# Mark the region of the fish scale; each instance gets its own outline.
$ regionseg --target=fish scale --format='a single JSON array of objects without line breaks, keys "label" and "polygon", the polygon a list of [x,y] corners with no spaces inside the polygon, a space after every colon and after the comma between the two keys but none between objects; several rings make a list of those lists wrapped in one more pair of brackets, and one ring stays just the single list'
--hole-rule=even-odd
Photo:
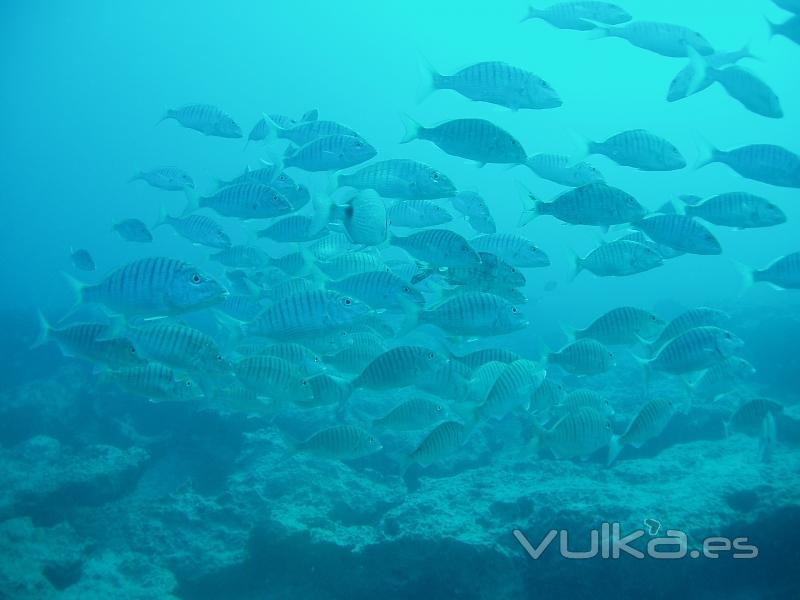
[{"label": "fish scale", "polygon": [[780,258],[774,262],[768,267],[762,270],[753,270],[752,275],[753,281],[763,281],[768,282],[783,288],[792,289],[796,289],[800,288],[800,252],[795,252]]},{"label": "fish scale", "polygon": [[796,188],[800,187],[800,156],[780,146],[769,144],[753,144],[726,151],[712,148],[710,157],[698,165],[698,168],[714,162],[719,162],[725,164],[744,177],[777,186]]},{"label": "fish scale", "polygon": [[277,301],[265,309],[257,319],[245,327],[246,334],[274,338],[283,338],[309,336],[339,327],[345,326],[351,323],[365,312],[363,307],[348,297],[329,291],[311,290],[296,293]]},{"label": "fish scale", "polygon": [[637,222],[632,226],[640,230],[657,243],[666,245],[677,250],[689,253],[710,255],[715,254],[720,254],[722,250],[719,242],[713,234],[705,227],[689,216],[674,214],[660,214],[644,218]]},{"label": "fish scale", "polygon": [[491,388],[485,400],[476,410],[476,418],[483,419],[491,417],[500,420],[514,408],[524,404],[527,410],[531,396],[544,380],[547,372],[540,368],[532,361],[524,359],[519,359],[507,365]]},{"label": "fish scale", "polygon": [[351,425],[337,425],[318,432],[296,446],[295,451],[300,452],[306,452],[323,457],[341,459],[355,459],[380,450],[381,446],[370,433],[358,427]]},{"label": "fish scale", "polygon": [[221,189],[211,196],[199,198],[199,207],[209,207],[223,216],[243,218],[269,218],[283,215],[291,212],[292,208],[287,199],[274,188],[257,183],[250,182],[231,185]]},{"label": "fish scale", "polygon": [[333,121],[325,120],[317,120],[299,123],[290,128],[277,127],[275,133],[278,138],[288,139],[299,146],[303,146],[319,138],[337,135],[345,135],[355,137],[360,137],[356,132],[349,128]]},{"label": "fish scale", "polygon": [[284,157],[283,163],[287,167],[295,167],[310,171],[336,170],[353,166],[370,159],[377,154],[375,150],[361,138],[356,136],[338,134],[320,137],[311,141],[292,152],[291,148],[286,150],[288,154]]},{"label": "fish scale", "polygon": [[320,226],[314,217],[302,215],[290,215],[279,220],[268,227],[257,232],[257,237],[261,238],[265,237],[277,242],[304,242],[318,239],[328,234],[328,230],[325,226]]},{"label": "fish scale", "polygon": [[646,210],[634,197],[620,189],[608,185],[601,180],[572,189],[563,193],[550,202],[538,201],[531,197],[535,205],[523,213],[520,223],[522,225],[539,215],[550,215],[569,224],[607,226],[636,221],[646,215]]},{"label": "fish scale", "polygon": [[276,356],[266,355],[257,355],[243,359],[233,364],[234,372],[243,385],[256,392],[267,396],[284,395],[291,400],[306,400],[311,398],[312,392],[307,380],[303,379],[299,372],[292,363]]},{"label": "fish scale", "polygon": [[228,248],[231,244],[231,240],[217,222],[207,216],[201,215],[190,215],[183,217],[173,217],[166,214],[162,223],[170,226],[178,233],[185,238],[192,242],[216,248]]},{"label": "fish scale", "polygon": [[605,445],[610,441],[612,433],[610,424],[606,418],[591,407],[582,407],[575,411],[568,413],[549,430],[539,430],[539,446],[548,449],[558,458],[586,457]]},{"label": "fish scale", "polygon": [[374,426],[389,428],[395,431],[410,431],[422,429],[432,424],[444,415],[444,409],[441,404],[427,398],[415,397],[400,403],[383,416],[373,421]]},{"label": "fish scale", "polygon": [[476,265],[480,263],[480,258],[464,237],[450,230],[444,229],[429,229],[417,232],[404,237],[390,234],[390,243],[404,249],[417,259],[442,267]]},{"label": "fish scale", "polygon": [[719,225],[743,228],[776,225],[786,221],[786,216],[779,208],[762,197],[743,192],[733,192],[713,196],[696,205],[687,205],[684,210],[687,216],[701,218],[709,222]]},{"label": "fish scale", "polygon": [[512,304],[506,300],[493,294],[482,292],[464,292],[444,301],[436,307],[428,310],[422,311],[419,316],[421,322],[435,325],[451,333],[469,335],[498,335],[518,330],[527,325],[527,321],[520,311]]},{"label": "fish scale", "polygon": [[550,261],[547,255],[531,241],[523,236],[510,233],[501,232],[482,235],[471,239],[470,243],[476,251],[493,254],[510,265],[523,268],[528,267],[532,268],[548,266]]},{"label": "fish scale", "polygon": [[455,119],[431,128],[416,127],[414,131],[409,131],[403,142],[417,138],[431,141],[447,153],[456,156],[484,163],[519,164],[525,163],[527,156],[519,141],[506,131],[490,122],[482,119]]},{"label": "fish scale", "polygon": [[656,341],[651,345],[651,349],[659,349],[667,342],[690,329],[703,326],[719,326],[729,320],[730,316],[726,313],[720,310],[706,307],[698,307],[683,312],[668,323],[661,333]]},{"label": "fish scale", "polygon": [[196,329],[175,323],[168,323],[134,328],[126,328],[125,333],[144,354],[152,359],[177,368],[197,368],[201,367],[210,368],[217,362],[221,365],[223,361],[216,343],[212,337]]},{"label": "fish scale", "polygon": [[407,459],[407,465],[418,463],[424,466],[436,461],[453,452],[463,445],[467,437],[467,431],[464,425],[455,421],[445,421],[434,428],[420,443]]},{"label": "fish scale", "polygon": [[370,362],[359,376],[352,381],[354,388],[363,387],[379,390],[412,385],[422,374],[431,372],[443,362],[444,358],[428,348],[420,346],[399,346],[389,350],[378,356]]},{"label": "fish scale", "polygon": [[589,338],[575,340],[557,352],[548,354],[549,361],[562,367],[566,370],[575,374],[592,375],[606,372],[613,364],[613,355],[604,345],[597,341]]},{"label": "fish scale", "polygon": [[665,327],[665,323],[653,314],[639,308],[630,306],[623,306],[611,310],[597,319],[585,329],[575,331],[576,339],[588,337],[606,344],[624,344],[635,343],[644,338],[650,338],[658,334]]},{"label": "fish scale", "polygon": [[663,258],[654,250],[642,244],[627,240],[616,240],[601,245],[583,258],[576,257],[576,274],[585,269],[599,276],[627,276],[643,272],[663,265]]},{"label": "fish scale", "polygon": [[682,333],[668,342],[647,364],[654,369],[677,374],[704,369],[725,358],[725,348],[719,345],[725,340],[730,340],[732,345],[737,339],[732,333],[720,328],[711,326],[703,326],[690,329]]},{"label": "fish scale", "polygon": [[353,173],[339,175],[337,183],[341,186],[350,186],[359,189],[374,189],[380,196],[388,198],[419,199],[435,199],[453,196],[456,190],[452,182],[442,173],[430,166],[410,159],[393,159],[381,161],[368,165]]}]

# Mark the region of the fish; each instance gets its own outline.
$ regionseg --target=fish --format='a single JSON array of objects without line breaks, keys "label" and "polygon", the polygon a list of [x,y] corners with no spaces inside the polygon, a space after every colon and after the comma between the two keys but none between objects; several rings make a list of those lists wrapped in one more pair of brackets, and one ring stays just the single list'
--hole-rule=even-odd
[{"label": "fish", "polygon": [[666,322],[654,314],[642,309],[631,306],[622,306],[611,310],[600,316],[587,327],[572,332],[575,339],[590,338],[607,345],[620,345],[635,344],[643,340],[652,340],[662,332],[666,326]]},{"label": "fish", "polygon": [[275,302],[266,308],[257,319],[243,327],[244,335],[270,338],[287,341],[295,341],[316,336],[337,329],[343,329],[352,324],[369,312],[369,307],[353,298],[332,291],[310,290],[295,293]]},{"label": "fish", "polygon": [[787,20],[781,23],[775,23],[769,20],[767,22],[769,29],[770,37],[778,36],[782,36],[800,46],[800,13],[794,10],[794,15]]},{"label": "fish", "polygon": [[104,335],[111,337],[125,337],[133,342],[141,356],[179,370],[197,371],[204,373],[225,373],[230,371],[230,366],[223,356],[219,347],[212,337],[196,329],[176,323],[165,322],[141,326],[132,326],[123,320]]},{"label": "fish", "polygon": [[211,306],[222,301],[227,293],[221,285],[205,273],[189,263],[166,257],[153,257],[136,260],[112,272],[96,284],[85,284],[68,277],[68,282],[77,298],[77,303],[100,303],[111,309],[128,315],[153,316],[178,314]]},{"label": "fish", "polygon": [[31,351],[45,344],[49,341],[54,341],[65,356],[72,357],[81,357],[107,365],[110,369],[119,369],[143,365],[147,362],[138,352],[131,340],[123,338],[108,338],[110,325],[103,323],[78,323],[59,328],[55,328],[46,320],[41,311],[37,311],[38,321],[39,326],[37,335],[30,347]]},{"label": "fish", "polygon": [[779,288],[788,289],[800,289],[800,251],[783,256],[778,259],[766,268],[760,270],[756,269],[749,271],[748,276],[751,282],[767,282]]},{"label": "fish", "polygon": [[266,119],[262,117],[253,126],[249,133],[245,147],[246,149],[251,141],[263,141],[267,137],[269,130]]},{"label": "fish", "polygon": [[297,367],[303,375],[310,375],[315,374],[321,371],[325,368],[321,357],[310,349],[300,344],[289,342],[283,342],[263,346],[257,350],[257,354],[261,356],[272,356],[280,358]]},{"label": "fish", "polygon": [[655,242],[683,252],[702,255],[717,255],[722,253],[721,245],[713,233],[690,216],[675,214],[657,214],[642,219],[634,223],[633,227],[642,231]]},{"label": "fish", "polygon": [[208,136],[216,136],[226,138],[241,138],[243,135],[240,127],[229,114],[215,106],[207,104],[190,104],[174,109],[168,109],[159,122],[170,119],[174,119],[185,128],[193,129]]},{"label": "fish", "polygon": [[285,139],[300,147],[321,138],[331,136],[347,136],[361,139],[358,133],[346,126],[329,120],[320,120],[306,121],[299,123],[282,125],[275,122],[270,115],[264,115],[267,128],[266,140],[277,139]]},{"label": "fish", "polygon": [[587,141],[587,155],[600,154],[606,156],[618,164],[635,168],[646,171],[669,171],[683,169],[687,164],[679,149],[667,140],[643,129],[636,129],[622,132],[612,136],[602,142]]},{"label": "fish", "polygon": [[667,57],[687,57],[691,48],[702,56],[714,54],[714,49],[711,45],[701,34],[683,26],[667,23],[641,20],[628,23],[616,27],[598,26],[594,31],[598,37],[616,37],[624,39],[633,45]]},{"label": "fish", "polygon": [[294,210],[284,195],[271,187],[256,183],[242,183],[224,187],[209,197],[199,197],[187,194],[188,203],[184,216],[200,208],[207,207],[224,216],[237,218],[245,220],[270,218],[285,215]]},{"label": "fish", "polygon": [[397,201],[390,205],[387,210],[387,216],[389,224],[395,227],[421,228],[441,225],[452,221],[454,217],[445,209],[439,205],[427,200],[415,200],[411,201]]},{"label": "fish", "polygon": [[304,441],[292,445],[286,455],[291,456],[299,453],[308,454],[320,458],[342,460],[352,460],[364,457],[380,451],[382,447],[379,441],[369,432],[359,427],[352,425],[336,425],[316,432]]},{"label": "fish", "polygon": [[419,464],[423,466],[429,466],[451,454],[464,445],[468,436],[467,428],[461,423],[456,421],[444,421],[431,430],[407,458],[404,464],[404,470],[408,468],[413,464]]},{"label": "fish", "polygon": [[747,109],[754,113],[765,117],[777,119],[783,118],[784,114],[779,98],[772,88],[750,71],[737,65],[733,65],[722,68],[716,68],[708,65],[700,56],[695,54],[698,66],[694,69],[699,73],[696,77],[703,82],[707,80],[719,83],[731,97],[735,99]]},{"label": "fish", "polygon": [[474,266],[480,264],[480,257],[465,238],[451,230],[443,229],[428,229],[412,233],[408,236],[399,236],[389,233],[389,243],[401,248],[415,258],[435,266],[444,267]]},{"label": "fish", "polygon": [[586,458],[610,442],[612,434],[612,427],[607,417],[590,407],[582,407],[576,411],[567,413],[549,429],[543,429],[534,423],[533,446],[538,450],[546,449],[550,451],[556,459]]},{"label": "fish", "polygon": [[469,396],[471,384],[470,379],[470,370],[460,362],[450,360],[444,362],[437,368],[419,378],[416,383],[416,387],[431,394],[440,399],[461,400]]},{"label": "fish", "polygon": [[518,354],[505,348],[490,347],[473,351],[463,355],[458,355],[450,352],[451,359],[462,363],[473,371],[485,364],[490,362],[511,363],[521,358]]},{"label": "fish", "polygon": [[339,349],[336,353],[326,356],[324,361],[340,371],[350,373],[361,373],[368,364],[387,350],[386,346],[382,337],[374,333],[365,331],[359,331],[349,334],[351,344],[344,348]]},{"label": "fish", "polygon": [[775,418],[783,412],[783,406],[775,401],[764,398],[756,398],[743,403],[725,423],[726,436],[733,432],[743,433],[748,436],[759,438],[759,455],[762,461],[768,461],[771,457],[772,452],[776,443],[776,427]]},{"label": "fish", "polygon": [[711,147],[708,157],[700,161],[696,168],[700,168],[713,163],[721,163],[728,166],[743,177],[780,187],[800,188],[800,156],[780,146],[772,144],[750,144],[726,151]]},{"label": "fish", "polygon": [[271,257],[264,251],[259,248],[248,245],[233,245],[209,256],[209,259],[226,266],[245,269],[253,269],[264,268],[270,265],[272,261]]},{"label": "fish", "polygon": [[696,204],[686,204],[685,209],[685,214],[690,217],[696,217],[717,225],[733,227],[741,229],[773,226],[785,223],[787,219],[786,215],[778,206],[762,197],[744,192],[731,192],[710,197]]},{"label": "fish", "polygon": [[425,298],[417,288],[393,274],[385,271],[374,271],[363,273],[357,273],[340,280],[327,282],[326,288],[344,294],[358,298],[373,308],[399,309],[408,309],[413,306],[422,306],[425,302]]},{"label": "fish", "polygon": [[604,181],[604,177],[600,171],[592,165],[586,162],[575,162],[566,155],[539,153],[528,157],[525,165],[539,177],[569,187],[578,187],[592,183]]},{"label": "fish", "polygon": [[670,321],[662,331],[657,339],[650,346],[650,353],[654,354],[668,342],[683,333],[694,328],[706,326],[711,326],[720,327],[731,319],[730,315],[721,310],[707,307],[697,307],[683,312]]},{"label": "fish", "polygon": [[614,354],[608,348],[596,340],[587,338],[576,340],[568,344],[558,351],[549,353],[547,357],[548,364],[554,364],[558,365],[568,372],[577,375],[594,375],[606,372],[615,364]]},{"label": "fish", "polygon": [[800,0],[773,0],[774,4],[787,11],[795,14],[796,15],[800,14]]},{"label": "fish", "polygon": [[214,307],[226,315],[235,319],[241,322],[246,322],[254,320],[264,308],[258,299],[248,294],[240,295],[235,295],[231,294],[226,297],[224,301]]},{"label": "fish", "polygon": [[657,398],[647,402],[639,411],[630,423],[624,433],[618,436],[614,436],[610,439],[607,466],[613,463],[625,445],[629,445],[639,448],[648,441],[660,435],[669,423],[676,411],[676,406],[672,400],[663,398]]},{"label": "fish", "polygon": [[482,235],[471,239],[470,244],[477,252],[490,254],[510,265],[519,268],[536,268],[550,266],[550,260],[547,254],[533,242],[523,236],[511,233],[500,232]]},{"label": "fish", "polygon": [[520,142],[508,132],[496,125],[484,119],[457,119],[444,122],[431,128],[425,128],[409,117],[405,117],[406,133],[399,143],[407,143],[417,139],[429,140],[448,154],[475,161],[481,166],[488,163],[511,164],[524,164],[528,158]]},{"label": "fish", "polygon": [[435,424],[446,414],[445,409],[441,403],[424,397],[415,396],[400,403],[383,416],[373,421],[373,426],[399,432],[414,431],[425,429]]},{"label": "fish", "polygon": [[353,173],[339,175],[337,179],[338,185],[363,189],[373,189],[380,197],[413,200],[433,200],[450,197],[456,195],[456,188],[450,178],[440,171],[426,164],[411,159],[393,159],[376,162],[365,166]]},{"label": "fish", "polygon": [[97,269],[94,260],[88,250],[82,249],[74,249],[70,248],[70,259],[74,267],[79,270],[89,272],[93,272]]},{"label": "fish", "polygon": [[451,200],[452,206],[463,215],[471,228],[478,233],[488,234],[492,234],[496,233],[496,224],[485,201],[478,193],[469,191],[459,191]]},{"label": "fish", "polygon": [[151,402],[174,401],[182,402],[196,400],[203,396],[199,386],[190,378],[178,374],[168,367],[155,363],[151,363],[147,365],[106,372],[101,375],[101,381],[117,384],[128,392],[147,397]]},{"label": "fish", "polygon": [[532,395],[544,381],[546,376],[546,371],[538,366],[535,362],[525,359],[519,359],[507,365],[491,387],[484,401],[475,410],[475,420],[484,421],[490,419],[500,420],[514,409],[520,407],[528,411]]},{"label": "fish", "polygon": [[232,243],[230,237],[216,221],[204,215],[189,215],[182,217],[172,217],[163,210],[158,222],[154,225],[154,229],[163,226],[169,226],[178,234],[192,243],[219,249],[231,248]]},{"label": "fish", "polygon": [[141,243],[148,243],[153,241],[153,236],[145,224],[141,220],[131,218],[113,223],[113,229],[126,241]]},{"label": "fish", "polygon": [[542,9],[529,6],[527,15],[521,20],[541,19],[558,28],[588,31],[594,28],[597,22],[613,25],[621,24],[631,20],[632,16],[624,9],[614,4],[607,2],[587,0],[560,2]]},{"label": "fish", "polygon": [[232,364],[232,368],[237,378],[244,386],[258,394],[270,397],[281,402],[292,402],[301,403],[310,401],[314,395],[308,380],[295,365],[277,356],[265,355],[257,355],[244,358]]},{"label": "fish", "polygon": [[298,148],[290,146],[282,160],[283,166],[288,167],[294,167],[313,172],[322,171],[334,171],[354,166],[367,161],[376,156],[377,150],[363,139],[356,136],[336,134],[317,138]]},{"label": "fish", "polygon": [[540,215],[550,215],[564,222],[576,225],[595,225],[606,229],[612,225],[636,222],[643,218],[647,211],[633,196],[620,189],[599,181],[566,191],[550,202],[539,201],[531,193],[522,199],[531,204],[524,208],[518,224],[520,227],[525,225]]},{"label": "fish", "polygon": [[324,224],[320,224],[314,217],[303,215],[290,215],[276,221],[265,229],[260,230],[256,233],[257,237],[271,239],[272,241],[284,243],[297,242],[305,242],[318,239],[328,234],[329,230]]},{"label": "fish", "polygon": [[501,61],[488,61],[474,64],[466,67],[451,75],[442,75],[429,66],[427,72],[427,80],[425,84],[425,95],[437,90],[450,89],[472,100],[496,104],[513,110],[526,109],[543,109],[556,108],[562,105],[562,101],[554,89],[544,80],[530,72]]},{"label": "fish", "polygon": [[563,384],[555,380],[547,374],[542,384],[531,394],[528,410],[535,414],[545,414],[549,412],[552,407],[563,404],[566,397],[566,391]]},{"label": "fish", "polygon": [[722,395],[738,387],[745,381],[753,376],[757,369],[746,359],[735,356],[730,356],[713,365],[705,371],[693,382],[686,382],[687,389],[691,397],[696,398],[700,397],[715,400]]},{"label": "fish", "polygon": [[366,388],[376,390],[384,390],[405,387],[412,385],[423,376],[431,373],[442,365],[446,358],[442,355],[428,348],[421,346],[397,346],[379,355],[368,364],[362,372],[352,382],[353,388]]},{"label": "fish", "polygon": [[737,349],[743,346],[744,342],[732,332],[713,326],[700,326],[685,331],[665,344],[651,359],[638,359],[643,366],[647,375],[654,370],[672,374],[683,374],[703,370],[727,358]]},{"label": "fish", "polygon": [[307,379],[312,391],[312,397],[310,401],[301,401],[296,403],[300,406],[306,408],[333,405],[342,406],[350,396],[352,392],[352,387],[350,383],[344,379],[325,373],[319,373],[312,376]]},{"label": "fish", "polygon": [[449,333],[456,335],[469,335],[488,336],[508,334],[525,328],[530,323],[519,309],[508,301],[494,294],[482,292],[464,292],[444,301],[433,308],[420,311],[417,317],[420,323],[432,324]]},{"label": "fish", "polygon": [[685,252],[670,247],[663,244],[656,243],[643,232],[641,231],[634,231],[618,238],[617,241],[630,241],[642,244],[650,248],[656,252],[665,260],[671,259],[685,254]]},{"label": "fish", "polygon": [[168,191],[183,191],[189,188],[194,188],[195,184],[191,176],[183,170],[177,167],[171,166],[153,168],[148,171],[139,171],[132,176],[129,182],[141,180],[154,187]]},{"label": "fish", "polygon": [[628,276],[644,272],[658,267],[663,264],[663,258],[657,251],[646,245],[628,240],[618,240],[607,243],[603,243],[584,257],[575,256],[574,278],[583,270],[587,270],[598,276]]},{"label": "fish", "polygon": [[375,271],[388,271],[386,264],[380,254],[372,252],[356,251],[316,261],[317,267],[327,276],[334,280],[341,279],[353,274]]},{"label": "fish", "polygon": [[478,252],[481,261],[478,265],[465,267],[450,267],[421,271],[413,281],[422,280],[434,272],[448,283],[452,285],[461,286],[462,291],[472,290],[485,291],[491,291],[496,289],[500,286],[507,285],[511,287],[523,287],[526,283],[526,279],[523,273],[517,268],[510,265],[496,256],[486,252]]},{"label": "fish", "polygon": [[[671,81],[666,98],[667,102],[674,102],[686,98],[707,88],[713,84],[714,80],[707,75],[703,78],[702,68],[698,68],[697,58],[691,60]],[[740,49],[730,52],[718,52],[700,58],[710,67],[719,69],[736,63],[744,58],[754,58],[747,45]]]},{"label": "fish", "polygon": [[373,190],[355,190],[337,198],[325,208],[320,208],[324,216],[327,211],[327,221],[340,222],[344,228],[350,241],[355,244],[370,246],[380,245],[387,239],[389,222],[385,201]]},{"label": "fish", "polygon": [[583,388],[570,392],[564,396],[563,401],[551,407],[552,412],[557,415],[562,415],[570,412],[574,412],[584,407],[588,407],[592,408],[601,414],[609,417],[613,415],[615,411],[606,397],[602,394],[593,390]]}]

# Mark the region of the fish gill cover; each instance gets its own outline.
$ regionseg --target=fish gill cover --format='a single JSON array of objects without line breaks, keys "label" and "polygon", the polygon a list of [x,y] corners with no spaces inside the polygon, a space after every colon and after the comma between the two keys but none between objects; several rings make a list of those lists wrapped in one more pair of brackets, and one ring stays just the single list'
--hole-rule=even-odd
[{"label": "fish gill cover", "polygon": [[0,388],[0,596],[8,599],[657,598],[800,598],[795,532],[800,524],[800,148],[799,1],[716,1],[421,2],[269,3],[169,2],[87,2],[4,5],[0,41],[4,66],[3,129],[2,381]]}]

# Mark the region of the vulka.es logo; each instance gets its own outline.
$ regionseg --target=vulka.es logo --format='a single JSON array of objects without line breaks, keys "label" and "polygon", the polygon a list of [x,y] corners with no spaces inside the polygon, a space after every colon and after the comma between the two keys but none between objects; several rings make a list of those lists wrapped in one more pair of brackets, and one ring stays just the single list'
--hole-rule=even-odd
[{"label": "vulka.es logo", "polygon": [[[605,559],[619,559],[624,554],[639,559],[649,558],[667,560],[681,559],[686,557],[716,559],[725,554],[729,554],[736,559],[750,559],[758,557],[758,547],[749,543],[746,537],[729,538],[725,537],[710,537],[703,540],[702,550],[696,549],[689,550],[687,534],[679,530],[667,529],[664,536],[658,537],[648,537],[645,545],[641,539],[649,534],[645,530],[639,529],[625,535],[621,535],[620,523],[602,523],[600,529],[590,530],[588,549],[585,545],[579,549],[575,541],[571,540],[567,530],[549,530],[535,547],[520,529],[513,530],[513,535],[532,559],[539,559],[558,537],[558,552],[563,558],[580,560],[599,557]],[[660,527],[660,523],[652,518],[645,521],[652,536],[656,535]]]}]

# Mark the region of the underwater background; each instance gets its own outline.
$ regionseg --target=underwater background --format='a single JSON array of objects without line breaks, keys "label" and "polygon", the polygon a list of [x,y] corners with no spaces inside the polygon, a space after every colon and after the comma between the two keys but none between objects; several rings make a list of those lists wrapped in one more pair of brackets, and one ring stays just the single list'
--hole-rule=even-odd
[{"label": "underwater background", "polygon": [[[581,29],[526,16],[526,2],[351,2],[34,2],[3,5],[0,32],[4,92],[0,100],[2,236],[0,320],[0,598],[553,598],[797,598],[800,594],[796,534],[800,526],[800,297],[796,262],[778,284],[751,275],[800,250],[799,167],[783,165],[793,183],[775,186],[717,162],[701,166],[712,150],[768,143],[799,153],[798,7],[789,1],[618,0],[634,21],[672,22],[702,33],[718,53],[750,48],[739,64],[771,88],[783,108],[777,119],[748,110],[749,83],[730,89],[717,82],[679,101],[667,102],[669,84],[683,67],[704,65],[703,52],[667,57],[597,29],[626,25],[588,20]],[[323,256],[316,230],[307,241],[268,240],[256,233],[289,213],[255,219],[223,213],[204,202],[247,169],[275,168],[295,152],[280,136],[316,108],[319,118],[352,127],[377,153],[367,161],[329,168],[284,167],[312,199],[293,211],[328,229],[335,249]],[[634,197],[645,213],[605,225],[528,214],[573,189],[538,175],[522,161],[477,160],[423,140],[402,143],[407,115],[427,127],[449,120],[483,119],[512,134],[530,157],[548,152],[591,164],[609,185]],[[725,226],[701,220],[722,249],[706,255],[684,250],[632,275],[605,276],[576,268],[576,258],[637,229],[639,216],[689,213],[681,196],[711,197],[728,192],[751,193],[778,207],[786,219],[769,226]],[[740,345],[685,368],[660,369],[658,331],[609,342],[613,360],[601,368],[557,357],[596,319],[619,307],[638,307],[664,326],[687,311],[710,307],[720,320],[691,326],[733,333]],[[340,175],[393,159],[413,159],[446,176],[456,189],[424,200],[445,208],[452,219],[427,228],[398,226],[385,216],[379,241],[359,241],[359,207],[375,197],[343,195]],[[471,241],[481,235],[454,203],[455,190],[479,193],[498,231],[525,237],[548,256],[545,264],[516,266],[526,277],[511,296],[484,271],[455,282],[451,248],[435,248],[443,262],[398,239],[429,229],[448,229]],[[388,308],[343,291],[367,312],[353,320],[303,321],[317,306],[296,309],[307,337],[254,330],[274,324],[275,289],[292,278],[329,295],[354,269],[330,275],[330,261],[352,253],[370,254],[406,283],[384,291]],[[75,281],[100,285],[123,266],[156,256],[183,261],[232,295],[256,301],[260,313],[242,319],[219,310],[223,297],[189,307],[139,310],[142,299],[120,282],[123,301],[91,298]],[[430,67],[445,75],[484,61],[502,61],[538,75],[558,93],[559,107],[513,109],[448,90],[424,90]],[[602,523],[619,523],[623,534],[655,524],[643,539],[681,531],[689,542],[682,558],[565,559],[556,539],[540,558],[531,558],[512,532],[521,530],[534,546],[551,530],[568,531],[571,549],[585,549]],[[167,382],[142,390],[130,369],[168,363],[135,339],[166,323],[211,337],[226,367],[168,365]],[[670,141],[685,158],[685,167],[667,170],[634,168],[586,151],[587,143],[641,128]],[[185,240],[173,227],[155,226],[166,215],[205,215],[220,223],[234,247],[258,248],[261,264],[210,256],[226,249]],[[132,339],[138,361],[115,365],[69,347],[59,333],[88,322],[110,327],[87,344]],[[496,331],[475,326],[484,315],[435,311],[463,293],[524,314],[525,323]],[[240,136],[199,133],[163,115],[195,102],[217,107],[242,127]],[[298,344],[314,357],[314,369],[289,358],[268,365],[288,372],[244,373],[256,344]],[[331,357],[357,344],[320,349],[331,336],[366,332],[380,347],[349,369]],[[710,537],[745,538],[759,549],[755,558],[707,557],[702,541]],[[168,191],[130,177],[169,164],[180,168],[194,183]],[[436,359],[434,368],[406,354],[365,375],[374,359],[396,348],[426,348]],[[487,405],[512,364],[525,374],[500,409]],[[642,408],[660,400],[670,405],[647,422],[638,442],[624,442]],[[323,372],[335,399],[290,395]],[[722,371],[708,394],[700,378],[733,357],[746,360],[746,373]],[[583,409],[571,431],[569,393],[584,390],[603,406]],[[113,225],[138,218],[153,239],[139,244]],[[425,299],[414,306],[390,301],[409,285]],[[289,273],[270,260],[296,252],[303,266]],[[458,423],[457,440],[430,437],[442,423]],[[245,145],[252,126],[263,118],[270,133]],[[80,270],[76,249],[89,251],[95,270]],[[342,425],[345,439],[321,440],[314,435]],[[462,358],[478,350],[493,357],[462,368]],[[381,195],[380,207],[424,199]],[[199,389],[186,398],[172,391],[189,380]],[[783,34],[771,35],[769,23],[789,23]],[[266,115],[287,115],[294,123],[275,124]],[[544,399],[544,380],[559,386]],[[405,401],[407,414],[387,417]]]}]

